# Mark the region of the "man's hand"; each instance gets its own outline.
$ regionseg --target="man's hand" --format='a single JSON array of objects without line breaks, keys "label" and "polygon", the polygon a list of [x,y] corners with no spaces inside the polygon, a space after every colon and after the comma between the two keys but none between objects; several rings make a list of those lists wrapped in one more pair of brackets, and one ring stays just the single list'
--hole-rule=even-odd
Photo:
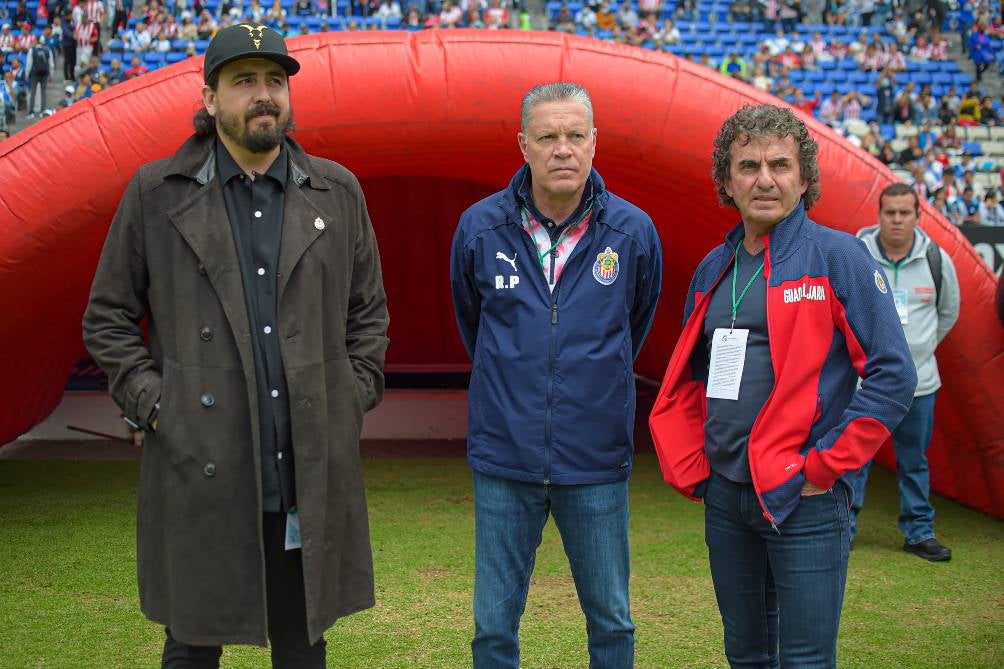
[{"label": "man's hand", "polygon": [[820,488],[816,486],[807,480],[806,480],[801,491],[801,496],[812,496],[824,494],[830,491],[829,490]]}]

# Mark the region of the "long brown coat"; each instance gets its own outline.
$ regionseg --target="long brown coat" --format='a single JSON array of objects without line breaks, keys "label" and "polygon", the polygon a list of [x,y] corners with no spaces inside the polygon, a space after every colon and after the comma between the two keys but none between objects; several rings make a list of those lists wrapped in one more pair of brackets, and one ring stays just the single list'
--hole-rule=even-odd
[{"label": "long brown coat", "polygon": [[[261,463],[253,351],[238,259],[215,166],[214,141],[190,138],[172,158],[144,165],[131,180],[108,234],[83,322],[85,341],[96,362],[108,373],[111,391],[126,417],[145,429],[158,400],[158,430],[147,434],[141,468],[138,507],[138,577],[142,611],[151,619],[168,626],[177,640],[196,645],[266,642],[265,570],[261,534]],[[338,618],[374,605],[373,577],[366,505],[358,444],[363,414],[381,400],[388,317],[376,241],[357,179],[341,165],[309,155],[289,139],[290,181],[286,191],[278,276],[278,333],[288,386],[309,636],[314,643]],[[139,322],[149,315],[149,346],[144,342]]]}]

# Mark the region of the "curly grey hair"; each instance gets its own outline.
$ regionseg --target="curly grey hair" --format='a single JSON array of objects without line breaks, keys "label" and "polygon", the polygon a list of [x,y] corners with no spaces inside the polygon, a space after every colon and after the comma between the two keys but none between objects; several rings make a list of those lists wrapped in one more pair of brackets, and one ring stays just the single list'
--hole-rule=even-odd
[{"label": "curly grey hair", "polygon": [[725,185],[730,178],[731,147],[736,141],[746,145],[754,137],[793,137],[797,147],[801,178],[808,182],[808,186],[802,198],[806,210],[810,209],[818,200],[821,195],[819,166],[817,161],[818,145],[810,135],[804,122],[797,118],[790,108],[766,104],[754,105],[745,105],[724,122],[714,142],[712,177],[716,185],[719,201],[722,206],[737,208],[735,201],[725,192]]}]

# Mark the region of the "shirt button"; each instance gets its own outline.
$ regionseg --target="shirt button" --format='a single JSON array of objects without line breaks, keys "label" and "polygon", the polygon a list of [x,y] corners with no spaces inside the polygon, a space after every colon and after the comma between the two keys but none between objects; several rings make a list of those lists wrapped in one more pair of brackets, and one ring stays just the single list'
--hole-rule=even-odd
[{"label": "shirt button", "polygon": [[283,454],[280,450],[280,452],[278,452],[277,457],[278,460],[282,460],[283,458]]},{"label": "shirt button", "polygon": [[547,223],[547,227],[549,228],[553,228],[554,227],[554,223],[550,221]]},{"label": "shirt button", "polygon": [[269,326],[265,326],[262,331],[266,334],[270,334],[272,330],[273,329]]},{"label": "shirt button", "polygon": [[200,401],[203,406],[207,408],[213,407],[215,403],[215,399],[213,395],[209,393],[205,393],[200,397]]},{"label": "shirt button", "polygon": [[203,472],[206,477],[213,477],[215,474],[215,467],[214,463],[210,462],[205,465],[203,469]]},{"label": "shirt button", "polygon": [[255,211],[254,214],[255,218],[261,218],[262,216],[262,212],[260,211]]},{"label": "shirt button", "polygon": [[259,268],[257,269],[257,273],[259,276],[263,276],[266,272],[265,268]]},{"label": "shirt button", "polygon": [[271,397],[276,398],[279,396],[279,391],[276,389],[272,389],[270,395],[271,393]]},{"label": "shirt button", "polygon": [[208,342],[208,341],[212,340],[213,336],[213,332],[211,328],[207,327],[203,327],[200,331],[200,338],[204,341]]}]

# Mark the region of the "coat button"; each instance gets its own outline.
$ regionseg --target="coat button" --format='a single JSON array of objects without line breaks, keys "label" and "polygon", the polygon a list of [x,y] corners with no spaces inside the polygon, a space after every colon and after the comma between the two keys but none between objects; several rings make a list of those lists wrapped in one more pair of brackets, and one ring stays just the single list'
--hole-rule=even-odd
[{"label": "coat button", "polygon": [[208,341],[212,340],[213,336],[213,331],[208,327],[203,327],[200,332],[200,338],[204,341],[208,342]]},{"label": "coat button", "polygon": [[213,477],[215,474],[215,467],[214,463],[207,463],[204,467],[203,472],[206,477]]},{"label": "coat button", "polygon": [[209,393],[205,393],[201,395],[200,401],[203,406],[207,408],[212,407],[215,403],[215,399],[213,395]]}]

